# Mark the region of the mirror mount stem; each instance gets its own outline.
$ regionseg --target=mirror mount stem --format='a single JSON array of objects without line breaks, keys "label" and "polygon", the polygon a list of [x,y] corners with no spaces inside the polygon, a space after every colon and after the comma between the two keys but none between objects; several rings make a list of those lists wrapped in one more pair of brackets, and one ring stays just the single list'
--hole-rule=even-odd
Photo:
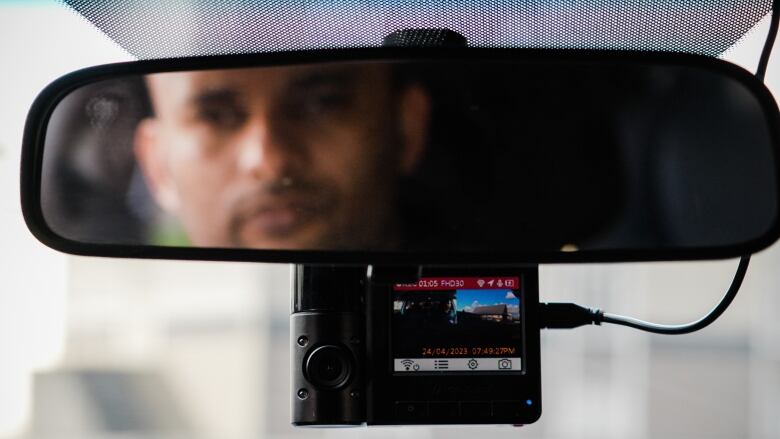
[{"label": "mirror mount stem", "polygon": [[775,0],[772,9],[772,15],[770,21],[770,26],[765,43],[760,58],[756,73],[756,77],[764,82],[770,56],[778,33],[778,27],[780,27],[780,0]]}]

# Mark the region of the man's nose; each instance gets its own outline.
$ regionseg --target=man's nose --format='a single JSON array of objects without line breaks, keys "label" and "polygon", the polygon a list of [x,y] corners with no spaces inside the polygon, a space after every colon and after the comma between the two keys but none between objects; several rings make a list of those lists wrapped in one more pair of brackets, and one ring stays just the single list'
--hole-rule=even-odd
[{"label": "man's nose", "polygon": [[254,178],[271,180],[285,177],[289,167],[292,153],[284,144],[270,120],[264,117],[257,117],[250,122],[242,136],[238,160],[238,165],[241,172],[251,174]]}]

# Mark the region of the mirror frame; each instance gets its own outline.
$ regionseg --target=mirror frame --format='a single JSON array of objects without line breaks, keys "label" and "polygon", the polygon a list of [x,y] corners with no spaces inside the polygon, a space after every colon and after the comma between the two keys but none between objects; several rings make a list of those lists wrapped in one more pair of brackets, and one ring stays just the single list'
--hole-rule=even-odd
[{"label": "mirror frame", "polygon": [[741,83],[756,97],[765,113],[775,154],[774,158],[778,187],[778,205],[780,209],[780,114],[777,103],[765,85],[751,73],[729,62],[701,55],[665,52],[469,48],[423,48],[377,47],[354,49],[333,49],[255,54],[196,57],[134,61],[86,68],[63,76],[46,87],[36,98],[28,114],[23,135],[21,170],[21,194],[22,210],[27,227],[40,242],[56,250],[75,255],[128,258],[325,264],[493,264],[659,261],[721,259],[751,254],[769,246],[780,237],[780,214],[766,234],[750,241],[728,246],[631,251],[623,250],[586,250],[574,252],[548,251],[514,251],[454,253],[450,251],[432,252],[383,252],[314,250],[310,251],[180,247],[83,243],[68,239],[55,233],[45,222],[40,201],[42,164],[45,135],[52,112],[62,99],[77,88],[94,82],[122,76],[193,70],[280,66],[316,63],[358,61],[508,61],[527,62],[542,61],[546,63],[589,62],[617,65],[669,65],[699,68],[728,77]]}]

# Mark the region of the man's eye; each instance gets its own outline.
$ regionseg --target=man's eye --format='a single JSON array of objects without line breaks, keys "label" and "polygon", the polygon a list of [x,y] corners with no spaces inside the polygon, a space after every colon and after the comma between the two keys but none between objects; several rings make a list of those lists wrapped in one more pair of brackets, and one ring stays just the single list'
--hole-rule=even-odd
[{"label": "man's eye", "polygon": [[304,100],[302,107],[302,112],[306,115],[326,115],[333,112],[341,111],[348,108],[351,102],[351,97],[348,93],[342,92],[323,92],[319,93],[315,92],[307,96]]},{"label": "man's eye", "polygon": [[236,108],[226,107],[207,107],[198,109],[197,118],[198,120],[216,128],[221,129],[234,129],[240,127],[246,120],[247,116],[246,112]]}]

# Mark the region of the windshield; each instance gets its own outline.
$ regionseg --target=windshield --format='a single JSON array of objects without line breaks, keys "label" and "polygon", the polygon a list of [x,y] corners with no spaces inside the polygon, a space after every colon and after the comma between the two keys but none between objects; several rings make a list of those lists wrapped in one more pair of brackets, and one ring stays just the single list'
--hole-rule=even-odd
[{"label": "windshield", "polygon": [[[474,436],[544,438],[774,438],[780,430],[780,322],[774,314],[780,306],[780,244],[755,256],[740,296],[717,323],[698,334],[675,337],[654,336],[614,326],[542,333],[544,414],[539,422],[519,430],[508,427],[411,427],[340,430],[296,429],[290,426],[289,330],[290,274],[286,265],[96,259],[62,255],[40,245],[25,228],[19,207],[18,184],[19,147],[25,115],[37,92],[54,78],[80,67],[134,59],[80,16],[54,2],[0,2],[0,59],[4,59],[0,85],[0,401],[0,439],[196,437],[200,438],[393,437],[466,439]],[[718,262],[542,266],[539,274],[542,301],[570,301],[665,323],[689,321],[699,317],[721,298],[736,268],[736,261]],[[768,26],[765,19],[723,57],[753,70]],[[436,303],[446,326],[459,316],[450,310],[467,305],[453,300]],[[770,89],[780,96],[780,65],[775,56],[767,75]],[[398,304],[399,310],[418,306],[415,298]]]}]

